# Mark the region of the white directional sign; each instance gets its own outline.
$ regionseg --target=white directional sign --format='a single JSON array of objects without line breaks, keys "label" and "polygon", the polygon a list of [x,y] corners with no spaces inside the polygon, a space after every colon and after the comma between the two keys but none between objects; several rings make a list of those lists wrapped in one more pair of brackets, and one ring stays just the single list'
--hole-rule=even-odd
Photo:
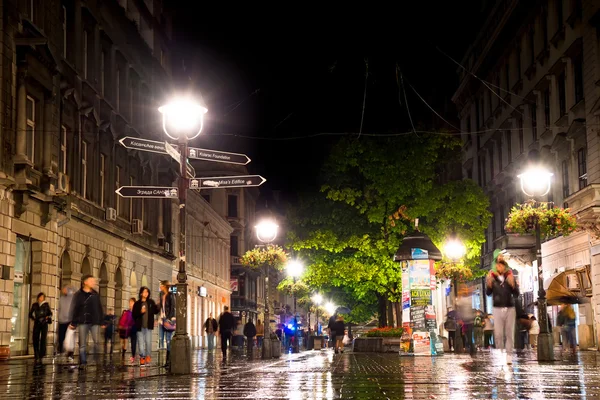
[{"label": "white directional sign", "polygon": [[207,149],[197,148],[188,148],[188,154],[189,158],[194,159],[217,162],[242,165],[247,165],[251,160],[247,155],[243,154],[226,152]]},{"label": "white directional sign", "polygon": [[174,187],[163,187],[141,186],[123,186],[118,189],[115,192],[122,197],[129,198],[178,198],[178,188]]},{"label": "white directional sign", "polygon": [[[164,147],[166,151],[166,153],[172,157],[173,159],[179,163],[181,163],[181,155],[179,151],[172,145],[167,142],[164,142]],[[195,176],[195,170],[186,158],[186,171],[189,179],[190,178],[194,178]]]},{"label": "white directional sign", "polygon": [[137,138],[133,137],[123,137],[119,142],[125,147],[129,149],[133,149],[137,150],[146,151],[164,154],[167,154],[164,142],[155,141],[144,139]]},{"label": "white directional sign", "polygon": [[228,188],[242,187],[256,187],[262,185],[266,180],[265,178],[259,175],[245,175],[241,176],[233,176],[207,177],[199,178],[190,180],[190,188],[193,189]]}]

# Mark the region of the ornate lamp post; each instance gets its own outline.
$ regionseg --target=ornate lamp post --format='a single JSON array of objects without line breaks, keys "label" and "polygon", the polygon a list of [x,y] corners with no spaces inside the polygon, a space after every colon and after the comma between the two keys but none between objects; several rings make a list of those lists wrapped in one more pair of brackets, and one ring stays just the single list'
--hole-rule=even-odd
[{"label": "ornate lamp post", "polygon": [[179,239],[179,269],[177,277],[176,326],[175,334],[172,340],[172,360],[170,369],[172,373],[181,374],[189,374],[191,370],[191,347],[190,340],[187,330],[187,285],[186,262],[186,211],[185,207],[187,190],[189,186],[186,167],[187,161],[187,147],[188,141],[195,138],[201,133],[207,108],[190,98],[183,98],[172,101],[158,109],[162,116],[162,122],[164,133],[170,138],[178,141],[180,156],[180,174],[178,182],[180,234]]},{"label": "ornate lamp post", "polygon": [[[456,238],[450,238],[444,245],[444,255],[454,264],[458,262],[466,253],[466,248],[460,240]],[[455,272],[453,278],[454,303],[454,307],[455,313],[457,312],[458,280],[457,274]],[[455,331],[454,342],[454,350],[456,353],[457,349],[462,349],[464,344],[462,342],[462,335]]]},{"label": "ornate lamp post", "polygon": [[[297,278],[301,276],[303,272],[303,264],[296,260],[291,260],[287,266],[287,270],[288,276],[292,277],[295,286]],[[299,353],[298,338],[298,331],[297,308],[297,300],[296,293],[295,289],[293,294],[294,308],[294,337],[295,339],[293,344],[292,353]]]},{"label": "ornate lamp post", "polygon": [[[263,338],[262,357],[263,359],[267,359],[271,358],[270,324],[269,295],[269,266],[265,264],[263,267],[265,279],[264,283],[265,291],[264,336]],[[278,232],[278,225],[272,220],[264,220],[255,226],[257,238],[259,241],[266,245],[270,244],[276,239]]]},{"label": "ornate lamp post", "polygon": [[[553,338],[549,328],[548,319],[546,293],[543,284],[543,276],[541,246],[541,235],[539,221],[535,220],[536,255],[538,272],[538,317],[540,328],[540,333],[538,337],[538,344],[537,351],[538,361],[554,361],[553,344]],[[540,165],[532,165],[524,172],[518,176],[523,193],[533,199],[547,195],[551,188],[551,179],[553,174]]]}]

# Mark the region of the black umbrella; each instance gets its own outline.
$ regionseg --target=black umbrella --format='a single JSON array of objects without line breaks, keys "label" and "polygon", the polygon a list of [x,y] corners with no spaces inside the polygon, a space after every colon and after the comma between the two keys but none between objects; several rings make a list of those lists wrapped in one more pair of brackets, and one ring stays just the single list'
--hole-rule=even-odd
[{"label": "black umbrella", "polygon": [[352,311],[347,307],[343,306],[336,308],[336,313],[339,314],[348,314]]}]

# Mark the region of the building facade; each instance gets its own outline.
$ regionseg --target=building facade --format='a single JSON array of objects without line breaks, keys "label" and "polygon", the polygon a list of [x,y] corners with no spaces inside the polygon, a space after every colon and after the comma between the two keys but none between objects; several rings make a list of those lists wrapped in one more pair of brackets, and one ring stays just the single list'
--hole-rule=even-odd
[{"label": "building facade", "polygon": [[[160,0],[6,0],[0,2],[0,75],[0,101],[4,111],[0,116],[0,307],[0,346],[9,348],[12,355],[32,354],[28,309],[39,292],[44,292],[52,309],[56,312],[60,287],[69,285],[79,288],[81,277],[88,273],[98,278],[98,289],[105,309],[113,308],[118,316],[127,305],[129,297],[137,297],[140,286],[148,286],[157,300],[160,279],[173,280],[176,266],[176,221],[178,206],[173,200],[122,198],[114,192],[119,186],[136,185],[170,186],[175,182],[177,166],[160,154],[127,150],[118,143],[121,138],[127,136],[164,140],[157,108],[164,99],[170,80],[170,19]],[[199,196],[191,196],[189,207],[195,210],[190,219],[190,227],[205,226],[191,233],[194,252],[213,258],[192,257],[190,289],[202,294],[191,299],[189,332],[200,337],[198,322],[208,312],[229,302],[228,273],[222,266],[227,259],[229,230],[224,220],[211,210]],[[48,355],[53,353],[55,329],[48,329]],[[199,232],[207,237],[205,242],[194,236]]]},{"label": "building facade", "polygon": [[[594,342],[593,329],[600,321],[600,267],[595,248],[598,205],[596,183],[600,181],[600,158],[598,142],[600,99],[600,41],[600,3],[590,0],[551,0],[531,2],[521,2],[514,0],[500,0],[495,3],[484,24],[461,63],[459,87],[453,98],[459,110],[463,135],[464,176],[476,180],[490,197],[493,220],[486,233],[487,241],[484,247],[483,267],[489,268],[494,248],[506,249],[512,267],[518,272],[523,294],[523,303],[526,308],[537,299],[537,265],[535,258],[533,238],[508,234],[504,230],[505,220],[513,205],[526,201],[516,175],[525,168],[530,150],[537,151],[541,159],[554,173],[551,190],[544,201],[571,207],[584,231],[546,241],[542,247],[544,280],[557,272],[588,265],[591,269],[594,288],[592,303],[578,306],[579,345],[590,347]],[[483,295],[480,281],[473,284],[483,306],[489,310],[492,301]],[[553,306],[550,317],[555,318],[558,310]]]}]

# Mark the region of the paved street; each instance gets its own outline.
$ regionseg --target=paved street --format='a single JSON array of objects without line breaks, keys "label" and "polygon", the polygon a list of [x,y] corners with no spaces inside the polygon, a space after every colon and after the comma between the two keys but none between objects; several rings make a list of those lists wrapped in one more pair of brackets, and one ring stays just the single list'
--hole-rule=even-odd
[{"label": "paved street", "polygon": [[141,368],[111,363],[105,360],[83,372],[46,361],[43,366],[34,367],[33,360],[15,360],[0,364],[0,399],[40,398],[47,399],[97,398],[102,399],[124,398],[199,399],[265,399],[269,398],[306,399],[388,399],[455,398],[466,399],[481,398],[580,399],[600,396],[600,354],[593,352],[582,353],[577,356],[566,356],[552,365],[540,365],[532,359],[532,353],[516,357],[512,367],[493,366],[494,356],[484,352],[473,359],[468,356],[447,355],[436,358],[421,357],[407,358],[392,354],[357,354],[347,353],[338,356],[327,350],[283,356],[280,360],[267,362],[257,359],[249,360],[242,356],[234,356],[224,365],[220,355],[198,350],[194,355],[194,373],[190,376],[168,376],[163,369],[156,367]]}]

